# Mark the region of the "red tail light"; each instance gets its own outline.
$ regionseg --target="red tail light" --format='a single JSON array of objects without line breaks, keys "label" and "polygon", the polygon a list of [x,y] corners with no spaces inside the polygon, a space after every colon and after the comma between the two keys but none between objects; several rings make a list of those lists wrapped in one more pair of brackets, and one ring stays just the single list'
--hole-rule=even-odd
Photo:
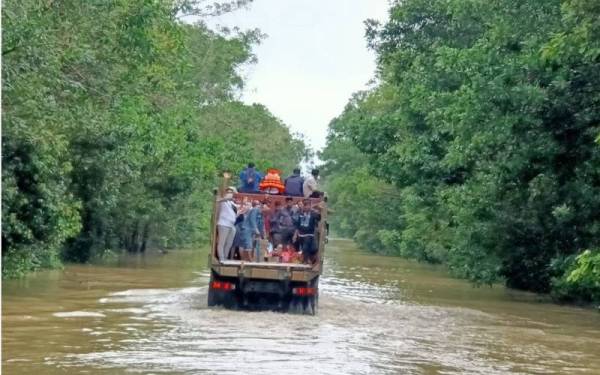
[{"label": "red tail light", "polygon": [[214,281],[210,284],[210,288],[213,289],[226,291],[230,291],[235,289],[235,284],[233,283],[221,281]]},{"label": "red tail light", "polygon": [[304,287],[297,287],[299,288],[294,288],[292,289],[292,293],[297,296],[312,296],[316,294],[317,293],[317,289],[316,288]]}]

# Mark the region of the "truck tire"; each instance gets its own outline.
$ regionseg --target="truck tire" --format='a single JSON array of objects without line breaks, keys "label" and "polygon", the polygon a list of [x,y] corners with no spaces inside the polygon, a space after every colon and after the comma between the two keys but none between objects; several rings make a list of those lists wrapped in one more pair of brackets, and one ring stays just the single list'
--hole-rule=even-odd
[{"label": "truck tire", "polygon": [[209,287],[207,301],[207,305],[208,307],[212,307],[216,306],[215,295],[214,297],[214,293]]},{"label": "truck tire", "polygon": [[314,296],[309,300],[309,304],[311,311],[311,315],[317,315],[318,311],[318,294]]},{"label": "truck tire", "polygon": [[230,292],[226,293],[222,296],[221,305],[228,309],[234,310],[238,310],[239,309],[239,305],[237,297],[235,293],[233,292]]},{"label": "truck tire", "polygon": [[307,308],[310,312],[310,315],[316,315],[318,311],[318,296],[319,296],[318,292],[319,280],[319,275],[312,280],[310,284],[311,286],[312,287],[317,289],[317,293],[313,296],[310,297],[308,301]]},{"label": "truck tire", "polygon": [[211,271],[211,275],[209,281],[207,296],[207,306],[210,307],[218,306],[222,306],[228,309],[233,309],[237,310],[239,307],[238,299],[237,295],[235,291],[230,291],[226,292],[215,290],[211,288],[213,281],[219,281],[228,280],[222,278],[217,274],[213,271]]},{"label": "truck tire", "polygon": [[289,305],[288,312],[291,313],[303,315],[316,315],[318,310],[318,295],[308,297],[292,297]]},{"label": "truck tire", "polygon": [[294,314],[304,314],[304,310],[303,301],[301,297],[292,297],[289,304],[288,312]]}]

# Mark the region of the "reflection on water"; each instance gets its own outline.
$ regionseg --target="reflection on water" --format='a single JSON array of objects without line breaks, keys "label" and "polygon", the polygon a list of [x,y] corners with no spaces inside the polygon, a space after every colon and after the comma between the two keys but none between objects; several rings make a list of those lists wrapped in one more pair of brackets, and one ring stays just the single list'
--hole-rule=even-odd
[{"label": "reflection on water", "polygon": [[474,288],[461,281],[452,279],[434,268],[394,258],[376,256],[359,252],[350,241],[339,240],[330,242],[325,274],[321,282],[319,315],[315,317],[265,312],[239,312],[206,308],[206,287],[208,276],[203,252],[173,252],[165,256],[123,258],[121,264],[98,266],[69,266],[65,270],[42,273],[23,281],[5,283],[3,298],[3,370],[9,374],[114,373],[232,373],[271,374],[281,370],[294,374],[317,374],[412,373],[417,374],[600,373],[600,314],[594,311],[554,305],[538,301],[535,295],[508,291],[503,288]]}]

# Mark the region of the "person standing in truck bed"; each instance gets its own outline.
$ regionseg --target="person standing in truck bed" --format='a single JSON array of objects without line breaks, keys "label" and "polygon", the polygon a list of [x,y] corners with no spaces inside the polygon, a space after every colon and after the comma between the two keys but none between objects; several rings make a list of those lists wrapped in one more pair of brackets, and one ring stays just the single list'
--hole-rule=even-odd
[{"label": "person standing in truck bed", "polygon": [[311,203],[309,199],[305,199],[303,203],[303,207],[297,224],[297,228],[294,237],[297,238],[299,244],[299,248],[302,252],[304,259],[304,263],[314,263],[318,249],[316,245],[315,236],[315,232],[318,226],[318,223],[321,218],[321,214],[311,208]]},{"label": "person standing in truck bed", "polygon": [[254,242],[260,235],[259,223],[260,207],[258,207],[258,201],[245,203],[248,210],[244,216],[244,220],[242,223],[242,231],[240,239],[241,242],[240,247],[240,254],[243,261],[253,261]]},{"label": "person standing in truck bed", "polygon": [[253,208],[252,210],[255,211],[257,222],[257,226],[259,231],[259,235],[254,237],[253,246],[253,261],[258,262],[262,262],[261,242],[265,237],[265,225],[264,214],[268,209],[268,205],[265,209],[266,204],[263,204],[257,200],[252,202]]},{"label": "person standing in truck bed", "polygon": [[273,209],[268,216],[269,228],[269,239],[272,244],[273,248],[277,248],[282,242],[282,235],[280,226],[279,221],[279,215],[281,208],[281,201],[275,201],[275,205]]},{"label": "person standing in truck bed", "polygon": [[291,245],[293,242],[293,238],[296,227],[298,215],[294,207],[292,197],[286,197],[286,206],[280,209],[277,218],[281,235],[281,240],[284,245]]},{"label": "person standing in truck bed", "polygon": [[233,195],[235,192],[235,187],[228,187],[223,198],[219,202],[218,209],[217,232],[218,236],[217,251],[218,258],[222,261],[228,259],[230,255],[230,251],[236,232],[235,223],[236,221],[238,208],[233,201]]}]

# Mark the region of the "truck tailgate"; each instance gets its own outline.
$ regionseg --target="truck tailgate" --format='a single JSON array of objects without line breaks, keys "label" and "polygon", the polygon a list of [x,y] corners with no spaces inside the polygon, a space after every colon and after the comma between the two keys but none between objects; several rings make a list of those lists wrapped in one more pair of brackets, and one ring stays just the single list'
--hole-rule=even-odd
[{"label": "truck tailgate", "polygon": [[255,262],[245,262],[234,260],[227,260],[222,262],[213,264],[212,269],[222,276],[252,278],[256,279],[279,280],[283,280],[288,279],[292,281],[309,281],[319,274],[318,270],[314,270],[313,266],[304,264]]}]

